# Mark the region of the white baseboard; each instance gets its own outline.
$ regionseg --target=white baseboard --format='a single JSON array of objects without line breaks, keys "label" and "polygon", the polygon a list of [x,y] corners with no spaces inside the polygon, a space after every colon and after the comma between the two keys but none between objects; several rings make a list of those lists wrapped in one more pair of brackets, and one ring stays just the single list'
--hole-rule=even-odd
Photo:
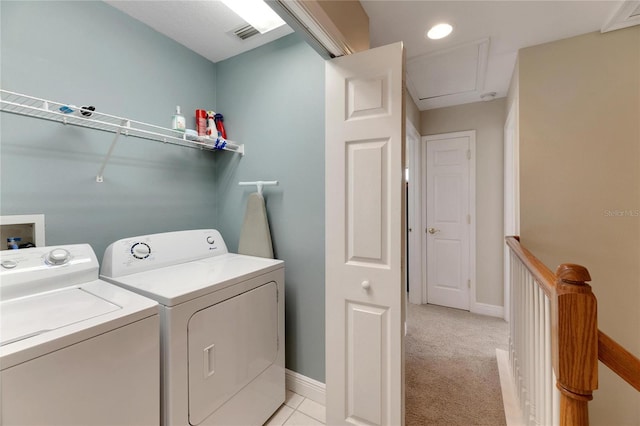
[{"label": "white baseboard", "polygon": [[509,356],[507,351],[499,349],[496,349],[496,357],[500,379],[503,401],[506,422],[507,426],[524,426],[522,412],[519,406],[518,399],[514,386],[511,370],[509,367]]},{"label": "white baseboard", "polygon": [[318,381],[285,368],[286,388],[300,395],[310,399],[322,405],[326,405],[326,388],[324,383]]},{"label": "white baseboard", "polygon": [[504,318],[504,310],[503,306],[493,305],[482,303],[475,302],[471,307],[470,312],[494,317]]}]

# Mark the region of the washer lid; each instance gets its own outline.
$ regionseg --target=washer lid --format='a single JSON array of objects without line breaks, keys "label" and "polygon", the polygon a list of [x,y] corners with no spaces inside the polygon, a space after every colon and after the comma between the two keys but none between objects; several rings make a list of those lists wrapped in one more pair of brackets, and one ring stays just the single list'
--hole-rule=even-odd
[{"label": "washer lid", "polygon": [[272,271],[284,267],[284,262],[280,260],[262,258],[230,253],[222,255],[124,276],[115,279],[104,276],[100,278],[117,284],[157,301],[166,306],[174,306],[207,294]]},{"label": "washer lid", "polygon": [[1,304],[0,319],[0,346],[2,346],[92,318],[122,309],[120,306],[116,305],[83,290],[84,289],[73,287],[6,301]]},{"label": "washer lid", "polygon": [[159,314],[158,302],[101,280],[95,280],[78,285],[70,285],[57,289],[0,302],[0,340],[4,341],[0,348],[0,367],[3,371],[13,366],[75,344],[86,341],[94,337]]}]

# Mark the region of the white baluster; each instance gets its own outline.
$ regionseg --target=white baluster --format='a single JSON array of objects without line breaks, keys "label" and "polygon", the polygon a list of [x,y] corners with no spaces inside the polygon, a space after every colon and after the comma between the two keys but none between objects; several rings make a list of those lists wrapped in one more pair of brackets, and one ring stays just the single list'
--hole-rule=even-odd
[{"label": "white baluster", "polygon": [[[552,422],[553,420],[552,426],[559,426],[560,422],[560,393],[557,387],[554,385],[552,388],[553,399],[552,408],[553,406]],[[552,380],[555,385],[557,379],[553,372]]]},{"label": "white baluster", "polygon": [[536,403],[537,385],[536,387],[537,375],[537,361],[538,357],[537,336],[537,327],[538,329],[537,320],[537,282],[533,278],[531,289],[531,297],[530,306],[531,312],[530,316],[531,320],[530,329],[531,353],[530,382],[530,398],[531,424],[533,425],[537,424],[536,409],[537,411]]},{"label": "white baluster", "polygon": [[537,340],[537,306],[536,297],[538,285],[533,275],[531,278],[530,297],[530,332],[529,336],[530,342],[530,378],[529,395],[530,411],[531,425],[537,425],[536,409],[536,400],[537,386],[536,388],[537,372],[538,348],[536,344]]},{"label": "white baluster", "polygon": [[545,297],[544,310],[545,331],[544,342],[545,351],[544,366],[544,377],[545,381],[544,386],[545,390],[544,419],[544,424],[549,425],[553,424],[553,389],[555,388],[553,378],[553,372],[551,358],[551,323],[550,300]]},{"label": "white baluster", "polygon": [[522,354],[523,350],[522,345],[524,328],[523,330],[524,307],[523,296],[523,287],[524,283],[523,268],[518,260],[518,266],[516,282],[517,302],[518,309],[517,318],[514,333],[516,360],[516,370],[514,376],[516,379],[516,384],[520,406],[521,411],[524,407],[523,404],[524,400],[522,370]]},{"label": "white baluster", "polygon": [[520,289],[520,301],[521,315],[518,330],[518,338],[519,342],[518,349],[518,356],[519,362],[518,367],[520,383],[519,384],[520,388],[521,408],[523,415],[526,415],[526,386],[525,382],[526,366],[525,336],[526,316],[526,291],[525,268],[522,268],[521,272]]},{"label": "white baluster", "polygon": [[537,355],[536,382],[536,420],[538,424],[544,424],[544,377],[546,373],[545,366],[545,346],[544,337],[545,331],[544,302],[546,298],[544,292],[539,285],[536,290],[537,295],[536,306],[537,317],[536,322],[537,329],[536,334]]}]

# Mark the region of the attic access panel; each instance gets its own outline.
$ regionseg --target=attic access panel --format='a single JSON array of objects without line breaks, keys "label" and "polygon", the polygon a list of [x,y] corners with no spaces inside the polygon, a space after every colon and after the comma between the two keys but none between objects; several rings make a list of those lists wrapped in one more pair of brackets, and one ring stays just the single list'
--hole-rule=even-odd
[{"label": "attic access panel", "polygon": [[414,99],[422,101],[449,96],[481,92],[484,86],[489,47],[489,39],[485,39],[453,48],[416,57],[407,61],[407,76],[408,88]]}]

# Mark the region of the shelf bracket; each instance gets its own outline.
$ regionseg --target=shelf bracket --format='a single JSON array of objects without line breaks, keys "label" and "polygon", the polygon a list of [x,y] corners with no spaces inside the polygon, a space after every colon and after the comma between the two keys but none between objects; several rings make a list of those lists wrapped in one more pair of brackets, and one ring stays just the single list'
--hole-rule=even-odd
[{"label": "shelf bracket", "polygon": [[123,127],[130,127],[130,123],[127,119],[123,120],[121,125],[115,133],[115,136],[103,161],[96,177],[96,182],[101,183],[104,181],[103,178],[104,171],[108,162],[110,159],[116,144],[119,138],[122,133]]}]

